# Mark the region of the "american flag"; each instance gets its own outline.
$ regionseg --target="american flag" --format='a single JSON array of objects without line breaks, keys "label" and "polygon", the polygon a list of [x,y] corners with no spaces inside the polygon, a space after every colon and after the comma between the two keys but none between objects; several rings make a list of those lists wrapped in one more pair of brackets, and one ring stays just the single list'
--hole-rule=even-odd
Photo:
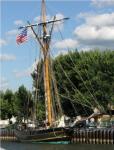
[{"label": "american flag", "polygon": [[26,41],[27,39],[27,28],[23,28],[25,29],[16,37],[16,40],[17,44],[20,44]]}]

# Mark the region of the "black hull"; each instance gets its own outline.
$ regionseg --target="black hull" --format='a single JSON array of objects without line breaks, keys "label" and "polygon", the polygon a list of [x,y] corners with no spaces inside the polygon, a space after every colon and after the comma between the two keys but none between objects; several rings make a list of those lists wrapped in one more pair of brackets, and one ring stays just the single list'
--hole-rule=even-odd
[{"label": "black hull", "polygon": [[29,130],[17,130],[16,128],[15,133],[15,135],[18,140],[18,141],[25,142],[54,142],[69,141],[70,143],[70,138],[69,134],[68,129],[62,128],[51,128],[53,129],[38,130],[39,129]]}]

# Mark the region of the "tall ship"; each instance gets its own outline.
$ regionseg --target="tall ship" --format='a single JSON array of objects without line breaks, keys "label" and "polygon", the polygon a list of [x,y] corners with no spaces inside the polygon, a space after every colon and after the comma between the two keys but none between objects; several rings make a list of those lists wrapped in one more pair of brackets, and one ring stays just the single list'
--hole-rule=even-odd
[{"label": "tall ship", "polygon": [[[113,114],[108,114],[107,116],[107,113],[103,107],[99,104],[92,94],[90,90],[89,90],[79,72],[76,74],[80,76],[80,81],[82,81],[85,88],[91,96],[93,100],[93,104],[87,100],[85,100],[86,107],[89,103],[92,108],[89,108],[94,112],[92,115],[84,117],[76,116],[75,115],[74,120],[69,119],[70,121],[66,123],[65,120],[65,115],[62,109],[61,103],[57,86],[57,82],[54,74],[52,61],[50,52],[51,46],[52,36],[56,23],[61,22],[62,22],[69,19],[70,18],[64,18],[58,19],[55,15],[51,20],[47,20],[46,9],[45,0],[42,0],[42,2],[41,7],[42,5],[41,14],[41,21],[35,24],[31,24],[29,21],[27,25],[18,28],[23,31],[22,32],[17,38],[17,43],[21,43],[25,41],[26,40],[27,30],[30,28],[39,46],[39,50],[40,52],[42,57],[36,66],[37,66],[35,71],[33,75],[35,87],[34,94],[34,105],[33,116],[32,118],[34,127],[32,127],[28,126],[28,122],[24,123],[17,124],[16,128],[15,129],[15,135],[18,140],[22,142],[67,142],[67,143],[71,142],[71,139],[76,136],[83,131],[86,133],[93,131],[91,132],[95,133],[93,132],[98,128],[102,129],[105,128],[108,130],[110,128],[111,130],[114,126],[114,118]],[[39,99],[44,99],[45,111],[45,117],[43,121],[43,124],[41,125],[38,120],[37,113]],[[43,95],[43,98],[39,98],[39,89],[40,87]],[[79,90],[77,88],[78,93],[81,94]],[[42,80],[41,80],[40,76],[41,74],[42,76]],[[37,28],[38,34],[35,29],[35,28]],[[83,140],[86,140],[86,136],[84,137],[85,139]],[[111,104],[109,107],[112,108]],[[40,70],[42,72],[40,75]],[[81,101],[81,105],[83,105],[82,103]],[[74,86],[73,82],[72,85]]]},{"label": "tall ship", "polygon": [[[28,129],[27,124],[22,125],[17,125],[16,129],[15,130],[15,135],[19,141],[38,142],[55,142],[66,141],[66,142],[70,141],[70,135],[69,128],[65,126],[64,119],[64,115],[62,110],[60,101],[57,88],[56,82],[53,71],[51,63],[50,50],[50,45],[52,37],[54,26],[56,22],[60,22],[68,19],[69,18],[56,19],[55,15],[52,20],[47,21],[46,16],[46,9],[45,0],[42,0],[41,20],[42,21],[36,24],[30,24],[28,21],[28,25],[20,27],[19,29],[23,30],[23,32],[18,38],[17,36],[17,41],[18,43],[22,43],[26,38],[26,31],[29,27],[30,28],[34,35],[40,47],[40,51],[41,51],[43,57],[42,61],[43,73],[43,79],[44,83],[39,83],[38,78],[36,82],[35,97],[35,103],[33,119],[34,119],[34,123],[37,122],[35,112],[36,114],[36,105],[38,97],[38,93],[37,88],[39,85],[37,84],[41,84],[44,88],[45,109],[46,120],[44,121],[45,123],[43,127],[35,125],[35,127],[33,128],[29,128]],[[34,27],[40,28],[41,29],[40,33],[42,33],[39,35],[35,32]]]}]

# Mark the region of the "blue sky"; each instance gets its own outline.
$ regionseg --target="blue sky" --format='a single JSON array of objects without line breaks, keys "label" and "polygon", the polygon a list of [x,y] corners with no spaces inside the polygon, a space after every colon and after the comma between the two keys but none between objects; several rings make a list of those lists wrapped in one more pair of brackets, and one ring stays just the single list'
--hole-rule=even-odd
[{"label": "blue sky", "polygon": [[[100,0],[66,0],[62,1],[58,0],[47,0],[47,16],[50,20],[52,16],[56,15],[58,19],[64,17],[70,17],[70,19],[62,24],[58,24],[59,28],[63,35],[64,39],[61,39],[58,30],[57,32],[57,27],[55,27],[52,44],[52,52],[55,57],[60,53],[66,53],[67,51],[66,47],[73,49],[77,48],[80,52],[83,48],[83,51],[87,51],[94,48],[99,48],[103,49],[108,48],[114,50],[114,0],[106,0],[108,1]],[[29,32],[28,41],[20,45],[17,45],[15,40],[17,35],[20,32],[16,29],[21,25],[25,25],[28,20],[32,23],[35,23],[38,19],[40,15],[41,9],[41,1],[37,0],[33,1],[33,0],[18,1],[14,0],[1,0],[1,22],[2,22],[1,26],[0,35],[1,35],[0,40],[0,50],[1,48],[0,61],[1,68],[0,70],[1,74],[0,75],[0,90],[4,90],[8,88],[13,90],[17,90],[20,85],[24,84],[28,89],[32,89],[32,81],[30,75],[31,70],[32,70],[35,59],[38,58],[39,48],[30,31]]]}]

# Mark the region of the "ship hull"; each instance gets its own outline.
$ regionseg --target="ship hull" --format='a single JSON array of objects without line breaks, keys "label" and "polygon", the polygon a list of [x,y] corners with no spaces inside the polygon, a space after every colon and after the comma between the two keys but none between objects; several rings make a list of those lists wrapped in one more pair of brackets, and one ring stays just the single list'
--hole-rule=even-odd
[{"label": "ship hull", "polygon": [[25,142],[60,142],[64,141],[65,143],[65,141],[70,142],[70,138],[68,129],[62,128],[51,128],[53,129],[38,130],[39,129],[29,130],[20,130],[16,129],[15,131],[15,135],[18,141]]}]

